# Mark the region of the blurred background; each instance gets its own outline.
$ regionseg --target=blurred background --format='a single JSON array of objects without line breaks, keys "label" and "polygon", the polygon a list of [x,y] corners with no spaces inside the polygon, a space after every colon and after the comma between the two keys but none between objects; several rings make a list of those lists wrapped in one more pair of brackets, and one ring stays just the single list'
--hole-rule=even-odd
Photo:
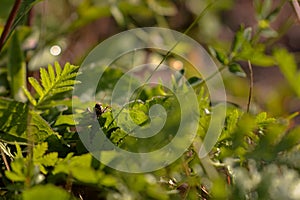
[{"label": "blurred background", "polygon": [[[251,31],[257,46],[262,47],[265,56],[271,55],[274,48],[284,48],[293,53],[296,63],[300,62],[300,25],[291,2],[282,0],[225,0],[219,1],[203,0],[92,0],[46,0],[38,2],[32,1],[34,5],[22,26],[18,28],[21,34],[22,47],[26,54],[28,76],[38,76],[39,68],[57,60],[61,63],[69,62],[79,66],[89,52],[98,44],[109,37],[123,31],[139,27],[163,27],[172,29],[183,33],[194,21],[200,15],[202,16],[187,34],[209,51],[210,47],[229,55],[235,35],[241,28],[252,27]],[[264,109],[274,116],[288,116],[300,110],[299,96],[295,93],[277,65],[271,62],[264,62],[264,57],[258,62],[253,62],[253,90],[251,110],[256,113]],[[237,61],[248,76],[240,77],[226,69],[222,71],[228,97],[228,101],[242,108],[246,108],[249,95],[250,75],[246,57]],[[0,0],[0,27],[3,28],[14,2],[10,0]],[[8,83],[4,78],[5,71],[5,48],[0,58],[0,77],[0,93],[5,94]],[[223,65],[216,58],[217,66]],[[198,57],[191,52],[191,57]],[[300,120],[296,117],[296,122]]]}]

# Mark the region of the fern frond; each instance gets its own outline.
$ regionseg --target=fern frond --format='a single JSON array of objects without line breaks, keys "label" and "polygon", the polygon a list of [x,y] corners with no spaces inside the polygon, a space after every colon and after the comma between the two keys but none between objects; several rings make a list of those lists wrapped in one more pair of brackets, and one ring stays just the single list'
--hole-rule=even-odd
[{"label": "fern frond", "polygon": [[50,67],[48,64],[48,71],[51,83],[52,82],[56,81],[55,80],[55,73],[53,67],[52,68],[50,64]]},{"label": "fern frond", "polygon": [[23,86],[22,88],[25,94],[30,102],[33,106],[36,106],[37,102],[36,101],[29,91],[27,90],[28,89]]},{"label": "fern frond", "polygon": [[[40,75],[41,83],[37,82],[39,81],[32,77],[28,78],[29,82],[38,94],[38,100],[36,101],[31,95],[29,91],[25,88],[23,88],[24,91],[29,100],[33,105],[37,107],[43,104],[47,101],[52,99],[59,94],[72,90],[74,85],[80,82],[73,79],[78,75],[77,70],[80,67],[66,63],[62,71],[62,69],[58,62],[54,62],[54,68],[52,65],[48,65],[48,71],[44,68],[40,68]],[[55,72],[54,70],[55,67]]]},{"label": "fern frond", "polygon": [[44,94],[43,89],[40,85],[38,81],[34,78],[32,77],[30,77],[28,78],[29,82],[38,94],[40,96],[42,96]]},{"label": "fern frond", "polygon": [[[49,74],[47,73],[46,69],[42,68],[40,70],[41,82],[43,87],[46,88],[47,88],[51,87],[51,83]],[[51,66],[50,68],[52,68]],[[49,67],[48,68],[49,70]]]}]

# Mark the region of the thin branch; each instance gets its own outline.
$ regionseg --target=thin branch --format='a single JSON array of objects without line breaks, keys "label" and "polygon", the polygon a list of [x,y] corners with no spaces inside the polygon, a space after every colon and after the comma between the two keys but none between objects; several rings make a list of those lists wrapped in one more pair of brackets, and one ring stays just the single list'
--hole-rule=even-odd
[{"label": "thin branch", "polygon": [[247,107],[247,112],[249,112],[250,108],[251,101],[252,97],[253,89],[253,73],[252,66],[250,60],[248,60],[248,65],[250,73],[250,84],[249,93]]},{"label": "thin branch", "polygon": [[300,23],[300,6],[298,0],[292,0],[292,3],[295,11],[298,19]]},{"label": "thin branch", "polygon": [[4,27],[4,29],[1,35],[0,42],[0,53],[2,49],[8,36],[12,25],[15,19],[15,17],[16,17],[21,4],[22,0],[16,0],[11,11],[7,21]]}]

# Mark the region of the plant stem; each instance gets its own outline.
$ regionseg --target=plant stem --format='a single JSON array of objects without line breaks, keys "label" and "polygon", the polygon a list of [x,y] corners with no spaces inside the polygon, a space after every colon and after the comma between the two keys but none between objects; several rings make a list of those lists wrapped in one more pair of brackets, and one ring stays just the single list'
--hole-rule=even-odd
[{"label": "plant stem", "polygon": [[1,35],[0,42],[0,53],[2,49],[8,36],[10,32],[10,30],[16,16],[22,2],[22,0],[16,0],[10,13],[7,21],[4,27],[4,29]]},{"label": "plant stem", "polygon": [[250,84],[249,93],[247,107],[247,113],[249,112],[250,108],[251,101],[252,97],[253,89],[253,73],[252,66],[250,60],[248,60],[248,65],[250,73]]}]

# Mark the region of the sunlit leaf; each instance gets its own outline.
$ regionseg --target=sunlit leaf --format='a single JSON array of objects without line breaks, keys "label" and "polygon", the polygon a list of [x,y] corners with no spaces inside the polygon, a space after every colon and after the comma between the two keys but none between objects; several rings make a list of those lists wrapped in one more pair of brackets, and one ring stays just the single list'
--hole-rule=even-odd
[{"label": "sunlit leaf", "polygon": [[48,67],[48,73],[45,68],[40,70],[42,87],[40,84],[35,78],[31,77],[28,79],[30,83],[38,94],[39,98],[38,97],[38,101],[33,100],[31,96],[28,91],[25,90],[25,92],[28,97],[33,105],[37,107],[40,106],[44,106],[47,102],[48,104],[49,100],[57,98],[57,96],[69,91],[73,90],[74,85],[79,83],[79,81],[72,80],[79,74],[76,72],[79,67],[77,66],[71,65],[68,63],[66,63],[62,71],[61,67],[58,62],[55,62],[54,65],[56,71],[56,75],[55,76],[53,68],[50,64]]},{"label": "sunlit leaf", "polygon": [[23,103],[8,99],[2,98],[0,98],[0,131],[5,132],[3,133],[8,133],[14,136],[26,138],[25,132],[27,128],[27,127],[28,105]]},{"label": "sunlit leaf", "polygon": [[23,171],[25,163],[24,160],[19,158],[20,159],[17,159],[13,162],[11,164],[11,171],[5,171],[5,174],[10,180],[15,181],[24,181],[26,180],[26,176],[25,171]]},{"label": "sunlit leaf", "polygon": [[38,141],[42,141],[46,139],[48,137],[52,135],[56,135],[54,131],[51,128],[47,121],[44,120],[40,115],[35,112],[31,111],[30,114],[31,119],[30,122],[28,130],[27,137],[29,140]]},{"label": "sunlit leaf", "polygon": [[64,125],[75,125],[76,123],[74,120],[74,116],[72,115],[60,115],[57,119],[55,123],[55,126]]},{"label": "sunlit leaf", "polygon": [[23,191],[22,195],[24,200],[38,200],[42,199],[53,200],[63,200],[70,199],[70,194],[66,191],[59,187],[55,186],[51,184],[46,184],[48,185],[38,185],[31,188],[27,190]]}]

